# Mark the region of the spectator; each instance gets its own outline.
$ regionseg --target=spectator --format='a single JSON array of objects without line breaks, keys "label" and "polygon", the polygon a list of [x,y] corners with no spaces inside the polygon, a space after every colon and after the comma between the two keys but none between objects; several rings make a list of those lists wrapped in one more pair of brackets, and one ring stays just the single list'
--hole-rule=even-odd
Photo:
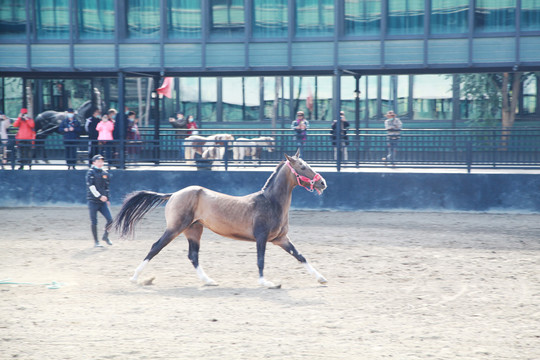
[{"label": "spectator", "polygon": [[[340,111],[341,129],[341,147],[343,155],[343,160],[348,161],[348,155],[347,146],[349,145],[349,141],[348,137],[347,132],[350,126],[349,122],[346,120],[345,116],[344,111]],[[332,145],[334,146],[334,160],[337,160],[337,129],[338,125],[337,120],[334,120],[331,126]]]},{"label": "spectator", "polygon": [[176,132],[176,138],[178,139],[178,143],[180,151],[180,159],[182,159],[184,152],[184,140],[188,135],[189,137],[187,129],[188,127],[188,122],[186,118],[184,118],[184,114],[180,112],[176,114],[176,118],[170,117],[169,121],[173,128],[177,129]]},{"label": "spectator", "polygon": [[295,132],[297,146],[300,150],[300,156],[303,156],[304,150],[304,146],[307,139],[307,131],[309,128],[309,122],[304,117],[304,111],[297,111],[297,118],[292,122],[291,127]]},{"label": "spectator", "polygon": [[109,119],[114,125],[114,130],[112,135],[114,140],[110,142],[109,146],[112,156],[113,157],[107,157],[109,165],[113,163],[117,163],[118,159],[119,159],[118,142],[120,139],[120,126],[118,126],[118,111],[113,108],[108,110]]},{"label": "spectator", "polygon": [[193,135],[197,135],[199,133],[197,124],[196,123],[194,120],[193,114],[188,116],[187,129],[188,129],[187,134],[189,136]]},{"label": "spectator", "polygon": [[30,170],[31,168],[32,154],[32,149],[33,141],[35,138],[35,124],[33,119],[28,115],[28,111],[26,108],[22,108],[18,117],[12,126],[19,128],[19,129],[16,135],[18,152],[19,154],[19,161],[20,165],[19,170],[23,170],[25,165],[29,165]]},{"label": "spectator", "polygon": [[105,228],[102,238],[108,245],[113,245],[108,236],[108,227],[113,221],[109,208],[110,202],[109,188],[110,178],[110,174],[103,168],[104,162],[103,156],[98,154],[92,158],[92,166],[87,172],[86,179],[87,198],[91,222],[91,226],[94,242],[94,247],[102,247],[98,239],[97,226],[98,225],[97,216],[98,211],[104,216],[107,222]]},{"label": "spectator", "polygon": [[100,109],[96,108],[93,113],[91,117],[87,118],[85,124],[85,130],[88,135],[89,143],[88,150],[89,160],[91,166],[91,160],[94,155],[98,154],[98,136],[99,134],[96,128],[101,119],[101,113]]},{"label": "spectator", "polygon": [[0,149],[1,167],[3,170],[4,165],[7,164],[8,158],[7,160],[8,137],[7,130],[11,124],[10,119],[0,110]]},{"label": "spectator", "polygon": [[128,140],[128,147],[127,149],[128,159],[132,159],[132,160],[137,158],[140,152],[141,146],[141,137],[140,133],[138,129],[138,120],[136,117],[136,113],[130,110],[127,115],[127,123],[126,140]]},{"label": "spectator", "polygon": [[395,111],[389,110],[385,116],[387,118],[385,121],[385,128],[387,132],[387,143],[388,153],[386,157],[381,159],[386,162],[391,161],[392,165],[395,165],[397,150],[398,143],[400,138],[400,134],[402,129],[402,123],[399,118],[396,117]]},{"label": "spectator", "polygon": [[81,125],[78,119],[75,118],[75,114],[73,109],[69,108],[66,115],[65,119],[61,123],[59,127],[59,131],[63,136],[65,148],[66,164],[68,165],[68,169],[76,169],[77,157],[77,152],[79,141],[80,135],[82,131]]},{"label": "spectator", "polygon": [[101,119],[101,121],[97,124],[96,129],[98,131],[99,153],[103,155],[104,153],[108,160],[111,154],[112,144],[111,144],[114,139],[113,137],[113,133],[115,126],[114,122],[111,121],[108,114],[104,114]]}]

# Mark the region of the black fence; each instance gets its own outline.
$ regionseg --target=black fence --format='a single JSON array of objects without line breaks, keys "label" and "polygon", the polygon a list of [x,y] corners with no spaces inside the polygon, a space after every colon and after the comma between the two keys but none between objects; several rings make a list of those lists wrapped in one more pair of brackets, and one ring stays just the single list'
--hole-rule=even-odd
[{"label": "black fence", "polygon": [[[122,140],[105,142],[90,142],[83,135],[81,139],[66,143],[58,133],[43,139],[20,141],[10,138],[7,144],[6,169],[17,169],[21,166],[68,165],[87,165],[91,154],[98,152],[105,156],[110,167],[128,168],[152,165],[167,166],[196,166],[200,169],[219,168],[272,166],[282,159],[284,152],[292,156],[298,148],[298,142],[291,129],[202,129],[197,136],[210,137],[211,141],[187,141],[174,129],[162,129],[157,137],[151,129],[141,129],[141,141]],[[303,147],[302,156],[305,160],[320,167],[335,167],[339,170],[348,168],[393,166],[399,167],[454,168],[514,168],[521,169],[540,168],[540,128],[514,129],[510,130],[484,129],[419,129],[403,130],[398,138],[390,139],[384,130],[362,129],[349,131],[348,140],[340,139],[340,151],[334,146],[328,129],[310,129]],[[226,133],[233,136],[234,140],[224,140],[219,136]],[[255,139],[263,137],[272,137],[271,143],[268,139]],[[256,149],[256,155],[250,155],[249,151]],[[243,150],[247,155],[240,159]]]}]

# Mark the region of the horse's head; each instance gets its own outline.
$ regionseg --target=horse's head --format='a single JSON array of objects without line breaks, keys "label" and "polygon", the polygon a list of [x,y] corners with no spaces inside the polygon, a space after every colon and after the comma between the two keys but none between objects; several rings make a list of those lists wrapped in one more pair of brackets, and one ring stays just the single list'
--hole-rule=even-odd
[{"label": "horse's head", "polygon": [[316,190],[319,195],[327,188],[326,182],[324,178],[319,174],[314,171],[304,160],[299,157],[299,149],[293,157],[289,156],[285,154],[287,160],[286,164],[292,173],[294,174],[299,185],[305,188],[309,191]]}]

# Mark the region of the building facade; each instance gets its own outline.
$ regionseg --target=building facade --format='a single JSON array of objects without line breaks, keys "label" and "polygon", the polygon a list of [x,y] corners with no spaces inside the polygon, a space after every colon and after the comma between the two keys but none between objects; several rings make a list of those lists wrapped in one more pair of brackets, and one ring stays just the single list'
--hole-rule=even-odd
[{"label": "building facade", "polygon": [[[47,110],[63,111],[68,107],[76,108],[91,98],[93,89],[98,89],[108,107],[129,108],[137,112],[145,124],[166,123],[166,118],[176,111],[193,114],[203,126],[264,126],[287,127],[298,109],[306,112],[314,125],[327,126],[340,109],[359,127],[381,126],[380,117],[391,108],[410,124],[421,127],[459,127],[469,122],[496,121],[501,118],[501,92],[489,90],[488,86],[502,87],[498,80],[504,72],[519,77],[518,123],[536,126],[540,124],[539,90],[540,58],[540,2],[536,0],[184,0],[2,0],[0,14],[0,107],[13,118],[22,106],[29,107],[35,114]],[[154,93],[165,77],[173,77],[172,98],[161,99]]]}]

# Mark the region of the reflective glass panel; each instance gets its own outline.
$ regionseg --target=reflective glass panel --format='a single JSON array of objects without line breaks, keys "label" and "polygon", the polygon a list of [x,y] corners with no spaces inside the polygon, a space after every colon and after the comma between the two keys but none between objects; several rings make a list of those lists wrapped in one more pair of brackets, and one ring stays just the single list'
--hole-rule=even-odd
[{"label": "reflective glass panel", "polygon": [[345,0],[345,33],[349,35],[377,35],[380,33],[381,15],[381,0]]},{"label": "reflective glass panel", "polygon": [[334,0],[298,0],[295,2],[296,10],[296,36],[301,37],[332,36],[334,31]]},{"label": "reflective glass panel", "polygon": [[128,32],[128,37],[131,38],[141,39],[148,38],[158,38],[159,34],[161,21],[160,18],[160,0],[128,0],[127,22]]},{"label": "reflective glass panel", "polygon": [[168,21],[168,38],[201,38],[201,33],[202,20],[201,15],[201,2],[198,0],[168,0],[168,9],[167,13]]},{"label": "reflective glass panel", "polygon": [[466,33],[468,30],[468,20],[469,0],[431,0],[431,34],[438,34]]},{"label": "reflective glass panel", "polygon": [[235,77],[233,78],[223,78],[222,85],[223,119],[223,121],[233,122],[250,121],[259,120],[260,96],[260,83],[258,77]]},{"label": "reflective glass panel", "polygon": [[106,0],[78,0],[78,16],[79,38],[84,39],[113,39],[114,37],[115,26],[114,9],[114,2]]},{"label": "reflective glass panel", "polygon": [[244,15],[244,0],[210,0],[211,8],[211,33],[213,36],[226,37],[239,37],[244,35],[245,24]]},{"label": "reflective glass panel", "polygon": [[521,0],[521,30],[540,30],[540,0]]},{"label": "reflective glass panel", "polygon": [[523,107],[521,110],[521,114],[535,114],[537,105],[537,86],[538,78],[536,74],[532,73],[531,72],[523,82]]},{"label": "reflective glass panel", "polygon": [[424,0],[388,0],[388,34],[397,35],[407,35],[424,34]]},{"label": "reflective glass panel", "polygon": [[26,37],[26,21],[25,0],[0,0],[0,38],[11,39],[22,39]]},{"label": "reflective glass panel", "polygon": [[38,39],[68,39],[70,34],[69,33],[70,22],[69,21],[69,0],[36,0],[36,33]]},{"label": "reflective glass panel", "polygon": [[288,31],[288,5],[286,0],[254,0],[253,7],[253,36],[256,37],[270,38],[279,37],[287,37]]},{"label": "reflective glass panel", "polygon": [[515,22],[516,0],[476,0],[475,17],[475,30],[478,32],[504,32],[515,31]]},{"label": "reflective glass panel", "polygon": [[201,104],[200,121],[217,122],[216,104],[217,106],[217,78],[200,78]]},{"label": "reflective glass panel", "polygon": [[413,78],[413,111],[415,120],[448,120],[452,119],[452,77],[447,75],[439,74],[441,75],[415,75]]}]

